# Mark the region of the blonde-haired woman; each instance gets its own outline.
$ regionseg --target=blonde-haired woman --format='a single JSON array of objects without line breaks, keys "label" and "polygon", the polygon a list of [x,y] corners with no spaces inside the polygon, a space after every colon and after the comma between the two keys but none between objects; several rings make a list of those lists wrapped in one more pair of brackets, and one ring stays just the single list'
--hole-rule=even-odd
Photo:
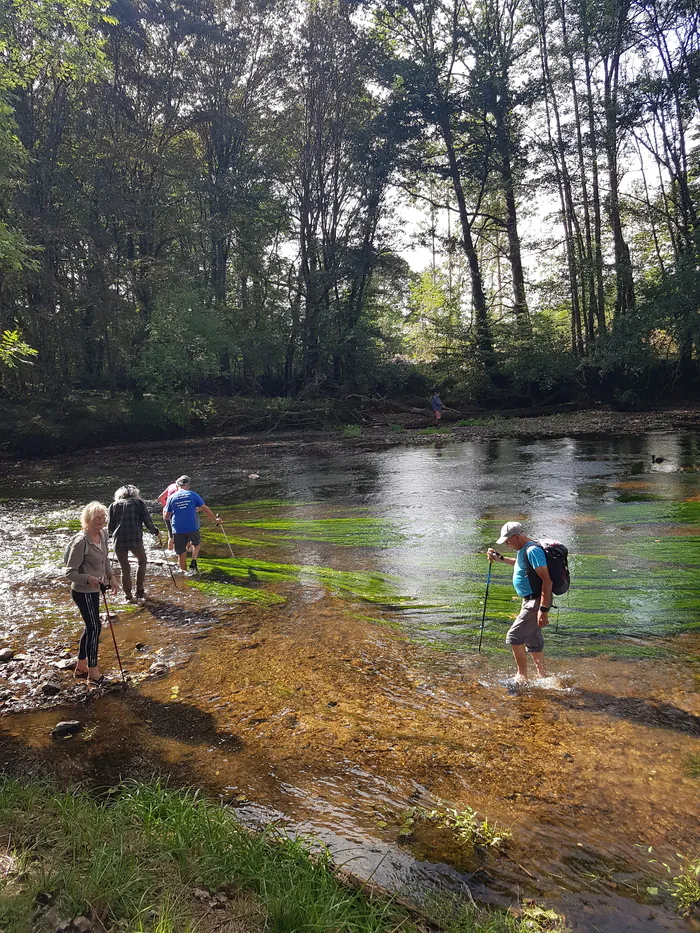
[{"label": "blonde-haired woman", "polygon": [[107,508],[100,502],[92,501],[81,512],[82,531],[75,536],[70,545],[66,566],[65,575],[71,582],[71,595],[79,609],[85,625],[80,641],[75,677],[86,680],[90,684],[99,685],[105,680],[98,667],[98,652],[101,627],[99,608],[100,585],[107,585],[114,593],[119,587],[108,557]]}]

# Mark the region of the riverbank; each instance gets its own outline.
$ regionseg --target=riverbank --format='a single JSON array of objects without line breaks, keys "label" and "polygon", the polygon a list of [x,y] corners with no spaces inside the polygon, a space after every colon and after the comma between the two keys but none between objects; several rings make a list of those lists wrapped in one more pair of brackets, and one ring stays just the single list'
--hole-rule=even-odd
[{"label": "riverbank", "polygon": [[579,409],[564,405],[561,409],[494,411],[446,409],[440,427],[436,427],[427,401],[413,396],[405,399],[316,399],[188,398],[167,406],[152,397],[136,401],[126,395],[105,396],[99,393],[81,393],[44,406],[32,401],[21,404],[5,402],[0,435],[0,452],[9,457],[39,457],[67,453],[81,448],[129,443],[187,439],[275,436],[280,439],[308,439],[316,442],[365,441],[388,446],[426,442],[436,436],[459,440],[488,437],[516,436],[537,438],[597,434],[638,434],[659,430],[693,430],[700,427],[700,412],[695,408],[673,408],[644,412],[617,411],[611,408]]},{"label": "riverbank", "polygon": [[564,921],[554,913],[527,904],[511,911],[488,911],[467,900],[444,898],[425,913],[402,899],[389,899],[371,885],[353,886],[352,878],[335,868],[324,849],[301,839],[293,840],[272,828],[262,833],[251,832],[238,821],[233,811],[187,791],[170,790],[159,782],[123,784],[96,798],[83,791],[61,791],[53,784],[4,778],[0,783],[0,833],[7,846],[0,859],[0,923],[5,933],[25,933],[39,930],[66,933],[103,933],[117,931],[264,933],[326,933],[331,930],[355,933],[416,933],[435,929],[451,933],[514,933],[565,929]]}]

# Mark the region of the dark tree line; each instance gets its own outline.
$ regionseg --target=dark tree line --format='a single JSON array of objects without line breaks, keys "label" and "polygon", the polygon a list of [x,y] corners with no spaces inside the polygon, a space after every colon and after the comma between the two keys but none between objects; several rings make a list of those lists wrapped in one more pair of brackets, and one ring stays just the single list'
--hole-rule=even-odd
[{"label": "dark tree line", "polygon": [[[54,393],[77,387],[157,393],[197,392],[290,395],[313,390],[402,388],[391,361],[415,359],[474,399],[495,386],[551,386],[602,371],[621,386],[661,365],[673,380],[696,376],[700,336],[698,264],[698,130],[700,126],[700,5],[694,0],[140,0],[64,2],[20,0],[0,10],[0,330],[0,370],[5,393]],[[412,272],[399,253],[414,222],[406,204],[430,209],[434,260],[424,277]]]}]

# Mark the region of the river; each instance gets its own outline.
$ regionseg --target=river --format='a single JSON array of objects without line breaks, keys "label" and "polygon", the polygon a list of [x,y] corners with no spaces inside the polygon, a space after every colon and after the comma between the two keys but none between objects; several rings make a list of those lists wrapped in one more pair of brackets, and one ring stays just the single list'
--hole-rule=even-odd
[{"label": "river", "polygon": [[[674,914],[660,862],[698,855],[700,695],[700,441],[699,435],[660,432],[637,436],[480,440],[371,448],[362,442],[216,439],[105,449],[46,460],[6,463],[0,514],[4,558],[0,589],[0,647],[12,647],[16,659],[0,668],[2,762],[15,773],[46,772],[96,785],[159,774],[218,796],[252,823],[277,819],[292,832],[308,832],[327,843],[349,871],[409,893],[468,885],[476,898],[505,906],[530,897],[565,914],[575,931],[688,930],[699,926]],[[65,672],[55,672],[62,692],[47,699],[37,686],[44,673],[75,652],[80,626],[61,573],[62,554],[83,504],[94,498],[109,503],[117,486],[134,482],[150,500],[183,471],[222,518],[228,540],[205,521],[200,576],[172,580],[149,535],[148,601],[139,607],[114,598],[115,633],[130,681],[127,688],[92,694]],[[494,564],[481,652],[477,652],[486,580],[485,551],[508,519],[523,520],[532,536],[558,539],[570,547],[572,584],[545,632],[548,678],[518,687],[503,636],[517,610],[507,568]],[[414,818],[420,807],[474,808],[513,834],[505,852],[461,849],[450,833]],[[73,738],[58,742],[49,733],[58,719],[80,719],[85,729]],[[102,631],[101,665],[118,676],[108,629]]]}]

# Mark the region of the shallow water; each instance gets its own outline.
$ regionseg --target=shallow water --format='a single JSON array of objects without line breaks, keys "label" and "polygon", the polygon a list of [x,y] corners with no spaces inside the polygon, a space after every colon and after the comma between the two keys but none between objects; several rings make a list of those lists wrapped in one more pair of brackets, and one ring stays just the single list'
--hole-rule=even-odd
[{"label": "shallow water", "polygon": [[[37,702],[27,695],[37,684],[32,658],[50,661],[75,648],[79,627],[57,565],[81,506],[92,497],[108,501],[117,485],[134,481],[150,499],[182,471],[224,518],[234,560],[222,535],[206,526],[200,578],[173,584],[156,548],[150,553],[147,605],[135,609],[114,601],[117,637],[132,686],[84,703],[85,688],[61,673],[65,689],[48,710],[6,713],[2,720],[3,759],[14,770],[34,768],[99,783],[161,771],[220,795],[249,818],[274,813],[293,828],[312,827],[352,869],[398,888],[469,883],[476,897],[503,904],[531,896],[565,912],[574,930],[689,929],[662,897],[645,893],[662,878],[651,858],[697,853],[700,786],[693,770],[700,732],[699,668],[700,626],[700,437],[659,434],[642,437],[488,441],[382,450],[272,441],[257,443],[218,440],[112,450],[8,466],[0,517],[7,561],[0,587],[2,642],[28,658],[0,669],[0,690],[10,711]],[[516,608],[506,568],[494,565],[481,654],[477,652],[487,566],[483,553],[509,518],[526,520],[533,536],[556,538],[570,546],[573,585],[545,633],[550,677],[517,687],[503,637]],[[419,822],[406,837],[406,813],[440,800],[459,809],[469,805],[514,833],[506,855],[459,850],[450,834]],[[87,728],[76,738],[58,743],[48,737],[51,726],[59,719],[79,718]],[[165,676],[140,680],[154,661],[170,665]],[[100,655],[107,670],[115,662],[106,630]]]}]

